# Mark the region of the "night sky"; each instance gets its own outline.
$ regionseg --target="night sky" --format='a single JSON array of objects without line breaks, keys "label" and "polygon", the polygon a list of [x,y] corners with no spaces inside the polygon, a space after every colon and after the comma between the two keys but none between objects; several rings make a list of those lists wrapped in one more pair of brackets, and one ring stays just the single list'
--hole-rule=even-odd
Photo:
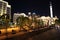
[{"label": "night sky", "polygon": [[23,12],[27,14],[29,12],[33,12],[31,13],[35,12],[35,13],[40,15],[41,16],[45,15],[46,16],[50,16],[50,15],[49,2],[51,1],[53,6],[53,13],[55,17],[55,15],[58,16],[60,19],[60,1],[59,0],[4,0],[8,2],[9,2],[10,6],[11,4],[12,9],[10,10],[12,10],[12,14],[17,12],[21,12],[19,13]]}]

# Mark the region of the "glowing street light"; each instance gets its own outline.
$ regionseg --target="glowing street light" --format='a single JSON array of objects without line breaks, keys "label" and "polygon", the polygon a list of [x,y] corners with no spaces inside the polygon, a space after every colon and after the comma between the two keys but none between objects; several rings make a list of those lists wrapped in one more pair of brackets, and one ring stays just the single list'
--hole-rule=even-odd
[{"label": "glowing street light", "polygon": [[16,24],[18,23],[13,24],[15,25],[16,28]]}]

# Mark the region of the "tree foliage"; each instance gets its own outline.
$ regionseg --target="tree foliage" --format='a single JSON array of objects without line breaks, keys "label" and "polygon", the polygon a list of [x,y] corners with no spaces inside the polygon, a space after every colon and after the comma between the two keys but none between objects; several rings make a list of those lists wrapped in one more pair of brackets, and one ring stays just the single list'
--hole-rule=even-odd
[{"label": "tree foliage", "polygon": [[55,24],[60,24],[60,19],[58,20],[57,21],[56,19]]}]

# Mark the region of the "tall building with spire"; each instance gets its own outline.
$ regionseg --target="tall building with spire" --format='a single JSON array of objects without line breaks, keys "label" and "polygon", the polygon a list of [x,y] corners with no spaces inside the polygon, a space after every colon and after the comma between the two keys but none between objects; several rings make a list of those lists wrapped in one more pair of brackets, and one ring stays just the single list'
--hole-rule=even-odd
[{"label": "tall building with spire", "polygon": [[52,19],[53,17],[53,12],[52,7],[52,3],[50,1],[50,15]]},{"label": "tall building with spire", "polygon": [[11,16],[11,5],[8,4],[8,2],[1,0],[0,1],[0,16],[4,15],[5,14],[9,14],[10,18]]}]

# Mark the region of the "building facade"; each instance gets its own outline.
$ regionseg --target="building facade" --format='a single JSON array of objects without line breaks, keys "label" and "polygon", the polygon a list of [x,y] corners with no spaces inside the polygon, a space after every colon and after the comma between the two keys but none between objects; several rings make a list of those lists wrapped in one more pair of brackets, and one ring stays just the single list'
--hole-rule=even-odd
[{"label": "building facade", "polygon": [[0,16],[4,15],[5,14],[9,14],[10,18],[11,16],[11,5],[8,4],[8,2],[1,0],[0,1]]},{"label": "building facade", "polygon": [[14,13],[13,18],[13,23],[16,23],[16,19],[21,16],[28,17],[25,13]]},{"label": "building facade", "polygon": [[8,13],[10,20],[11,18],[11,5],[7,5],[7,15]]},{"label": "building facade", "polygon": [[[39,16],[38,18],[38,15],[32,16],[27,15],[24,13],[14,13],[13,19],[13,23],[16,23],[16,19],[20,16],[28,17],[30,20],[34,20],[34,17],[38,22],[38,20],[42,20],[44,25],[44,26],[49,25],[55,24],[55,20],[58,20],[57,16],[53,17],[53,22],[51,24],[51,17],[47,16]],[[32,13],[32,15],[33,15],[33,14]]]},{"label": "building facade", "polygon": [[41,16],[41,17],[36,19],[41,20],[42,20],[45,26],[46,25],[50,25],[55,24],[55,21],[58,20],[57,16],[56,16],[52,18],[53,20],[53,22],[51,21],[51,17],[47,16]]}]

